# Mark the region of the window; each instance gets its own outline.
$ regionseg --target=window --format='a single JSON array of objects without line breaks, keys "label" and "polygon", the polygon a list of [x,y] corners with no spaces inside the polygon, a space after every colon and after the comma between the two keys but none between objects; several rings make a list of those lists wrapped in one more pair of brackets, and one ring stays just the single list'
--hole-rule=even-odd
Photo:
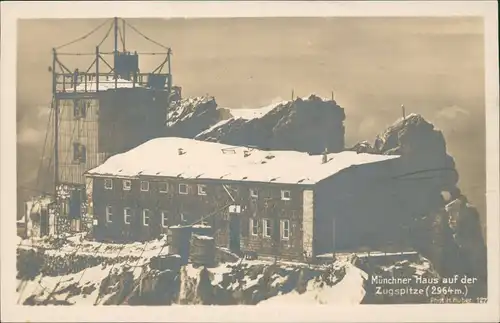
[{"label": "window", "polygon": [[188,194],[188,188],[187,184],[179,184],[179,194]]},{"label": "window", "polygon": [[271,225],[271,220],[267,219],[264,219],[263,221],[264,233],[264,237],[271,237],[272,228]]},{"label": "window", "polygon": [[166,211],[162,211],[161,213],[162,221],[162,227],[164,228],[168,228],[168,215]]},{"label": "window", "polygon": [[73,161],[77,163],[85,163],[86,159],[86,147],[83,145],[79,143],[73,143]]},{"label": "window", "polygon": [[129,180],[123,180],[123,190],[131,190],[131,181]]},{"label": "window", "polygon": [[107,206],[106,209],[106,221],[110,223],[112,222],[112,217],[113,213],[112,206]]},{"label": "window", "polygon": [[69,201],[65,200],[66,201],[62,201],[60,205],[61,216],[68,216],[69,214]]},{"label": "window", "polygon": [[165,182],[159,182],[159,192],[162,193],[167,193],[168,191],[168,184]]},{"label": "window", "polygon": [[141,187],[140,185],[141,191],[149,191],[149,182],[147,181],[141,181]]},{"label": "window", "polygon": [[198,186],[198,195],[207,195],[206,189],[206,185],[200,184]]},{"label": "window", "polygon": [[113,187],[113,183],[112,179],[105,179],[104,181],[104,185],[105,189],[107,189],[111,190]]},{"label": "window", "polygon": [[253,198],[258,198],[258,190],[256,189],[250,189],[250,196]]},{"label": "window", "polygon": [[143,212],[143,225],[145,226],[149,226],[150,215],[150,211],[148,209],[144,209]]},{"label": "window", "polygon": [[289,190],[282,190],[281,193],[281,199],[284,200],[290,200],[291,198],[291,194]]},{"label": "window", "polygon": [[130,217],[132,216],[132,212],[130,208],[126,207],[125,209],[124,207],[124,223],[129,224],[130,224]]},{"label": "window", "polygon": [[86,101],[82,100],[75,99],[73,102],[73,110],[74,118],[76,119],[85,118],[86,116],[86,111],[87,105]]},{"label": "window", "polygon": [[281,220],[281,236],[282,240],[288,240],[290,236],[290,224],[289,220]]},{"label": "window", "polygon": [[251,235],[256,236],[258,235],[258,221],[255,219],[251,218],[250,221],[250,225]]}]

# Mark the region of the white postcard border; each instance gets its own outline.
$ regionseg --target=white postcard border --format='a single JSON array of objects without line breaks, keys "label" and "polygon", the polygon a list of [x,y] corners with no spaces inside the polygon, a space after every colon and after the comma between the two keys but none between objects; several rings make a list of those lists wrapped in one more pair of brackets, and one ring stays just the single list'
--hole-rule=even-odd
[{"label": "white postcard border", "polygon": [[[1,313],[3,321],[41,321],[45,322],[96,321],[151,322],[169,321],[182,322],[204,321],[223,322],[275,322],[392,321],[446,321],[450,322],[467,321],[492,321],[499,318],[499,203],[499,93],[498,10],[496,1],[390,1],[368,2],[360,1],[316,2],[259,2],[162,2],[130,1],[86,2],[82,1],[44,2],[1,2],[1,105],[0,118],[1,160],[0,164],[1,245]],[[111,306],[90,308],[77,306],[71,307],[31,307],[16,305],[15,280],[15,242],[16,180],[16,79],[17,19],[44,18],[101,18],[115,16],[127,18],[208,17],[258,17],[379,16],[417,17],[422,16],[483,16],[485,29],[485,59],[487,182],[487,212],[488,280],[489,304],[417,305],[296,306],[266,308],[258,306],[217,306],[119,307]]]}]

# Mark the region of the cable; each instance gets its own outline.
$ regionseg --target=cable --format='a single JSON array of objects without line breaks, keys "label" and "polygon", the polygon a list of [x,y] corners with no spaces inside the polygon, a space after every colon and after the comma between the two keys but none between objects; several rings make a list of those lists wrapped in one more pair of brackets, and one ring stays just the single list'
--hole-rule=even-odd
[{"label": "cable", "polygon": [[[47,304],[48,300],[49,302],[50,300],[56,292],[56,291],[59,286],[61,282],[64,277],[64,275],[61,275],[60,279],[58,281],[52,291],[53,292],[50,292],[46,299],[41,303],[46,304]],[[80,243],[76,249],[68,258],[72,259],[83,245],[83,243]],[[43,277],[43,274],[41,278],[40,276],[40,281]],[[100,249],[100,246],[99,247]]]},{"label": "cable", "polygon": [[[139,265],[137,265],[141,258],[141,257],[145,250],[147,245],[147,242],[144,247],[134,268],[135,268]],[[98,305],[100,302],[102,298],[99,294],[95,302],[94,301],[94,305]],[[114,263],[110,269],[107,276],[104,279],[108,278],[111,274],[111,272],[114,267],[116,263]],[[122,264],[122,268],[123,267],[128,264],[129,259],[128,259]],[[125,246],[123,246],[123,247],[118,253],[116,257],[121,253],[121,251],[125,249]],[[166,245],[165,243],[160,250],[160,253]],[[145,264],[149,264],[149,261],[148,263]],[[142,272],[141,275],[142,277]]]},{"label": "cable", "polygon": [[167,50],[169,50],[171,49],[165,46],[160,43],[153,40],[147,36],[145,35],[136,28],[129,23],[123,19],[121,19],[125,24],[131,28],[140,35],[147,40]]},{"label": "cable", "polygon": [[105,40],[106,40],[110,33],[113,27],[113,23],[112,23],[109,28],[104,37],[101,41],[97,46],[98,47],[100,47]]},{"label": "cable", "polygon": [[[120,302],[119,303],[118,305],[120,305],[128,300],[132,295],[136,288],[137,288],[138,284],[136,284],[130,293]],[[146,241],[144,247],[139,257],[139,258],[136,263],[132,272],[133,273],[138,266],[140,260],[146,248],[147,244],[147,242]],[[140,275],[138,281],[140,282],[145,271],[143,270]],[[149,262],[145,264],[143,264],[143,266],[149,264]]]},{"label": "cable", "polygon": [[118,28],[118,32],[119,34],[120,40],[122,44],[123,51],[125,52],[125,42],[124,38],[122,34],[121,28]]},{"label": "cable", "polygon": [[[76,283],[76,286],[78,286],[78,285],[82,279],[86,271],[89,267],[85,267],[79,279]],[[93,255],[93,257],[95,257],[99,251],[103,243],[100,244]],[[69,299],[70,295],[70,293],[68,293],[65,299],[67,301]],[[123,250],[123,248],[119,250]],[[83,246],[83,243],[82,244]]]},{"label": "cable", "polygon": [[95,52],[91,53],[62,53],[58,52],[57,55],[58,56],[95,56]]},{"label": "cable", "polygon": [[[116,263],[113,263],[109,271],[107,276],[101,280],[101,282],[108,278],[110,276],[113,269]],[[101,299],[101,295],[100,292],[99,292],[95,301],[93,305],[95,306],[98,305]],[[125,245],[123,245],[121,249],[119,251],[116,257],[114,258],[118,258],[121,252],[125,249]],[[124,264],[124,265],[127,264],[128,260],[129,259],[127,259]]]},{"label": "cable", "polygon": [[[421,179],[417,177],[411,178],[404,178],[409,176],[423,173],[434,172],[448,171],[456,173],[456,169],[448,167],[443,167],[441,168],[436,168],[426,169],[410,172],[405,173],[397,175],[391,177],[391,179],[406,179],[410,180]],[[429,177],[425,177],[423,178],[427,178]]]},{"label": "cable", "polygon": [[112,19],[108,19],[88,33],[81,37],[69,42],[59,46],[54,49],[59,49],[68,46],[77,42],[85,39],[94,33]]}]

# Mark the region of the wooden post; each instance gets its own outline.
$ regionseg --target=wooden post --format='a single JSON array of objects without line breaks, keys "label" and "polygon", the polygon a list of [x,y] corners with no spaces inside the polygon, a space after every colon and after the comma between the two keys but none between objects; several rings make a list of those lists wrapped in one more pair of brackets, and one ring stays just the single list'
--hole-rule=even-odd
[{"label": "wooden post", "polygon": [[335,248],[335,218],[336,217],[332,216],[332,261],[335,262],[335,253],[336,255]]},{"label": "wooden post", "polygon": [[100,57],[99,52],[99,48],[97,45],[96,50],[96,61],[95,65],[96,69],[96,82],[95,80],[96,86],[96,94],[99,90],[99,59]]}]

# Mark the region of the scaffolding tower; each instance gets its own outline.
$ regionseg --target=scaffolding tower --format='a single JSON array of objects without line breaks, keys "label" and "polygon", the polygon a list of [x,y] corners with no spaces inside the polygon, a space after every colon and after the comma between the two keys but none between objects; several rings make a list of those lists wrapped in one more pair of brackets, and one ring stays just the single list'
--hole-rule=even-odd
[{"label": "scaffolding tower", "polygon": [[[83,205],[88,198],[84,172],[101,164],[112,155],[123,152],[151,139],[164,136],[166,118],[170,105],[172,90],[171,58],[172,54],[171,49],[151,39],[125,20],[116,17],[107,20],[83,36],[60,46],[52,49],[52,66],[48,69],[52,74],[52,102],[53,158],[54,194],[59,214],[73,220],[78,220],[76,226],[80,226],[79,220],[85,211]],[[162,49],[158,52],[133,52],[127,49],[125,32],[129,29]],[[79,42],[97,32],[107,25],[108,27],[103,38],[91,52],[61,52],[62,49]],[[141,72],[139,68],[139,58],[146,55],[161,57],[159,65],[150,72]],[[91,56],[93,60],[89,67],[78,68],[65,63],[62,59],[69,56]],[[100,49],[113,30],[114,35],[113,50],[106,52]]]}]

